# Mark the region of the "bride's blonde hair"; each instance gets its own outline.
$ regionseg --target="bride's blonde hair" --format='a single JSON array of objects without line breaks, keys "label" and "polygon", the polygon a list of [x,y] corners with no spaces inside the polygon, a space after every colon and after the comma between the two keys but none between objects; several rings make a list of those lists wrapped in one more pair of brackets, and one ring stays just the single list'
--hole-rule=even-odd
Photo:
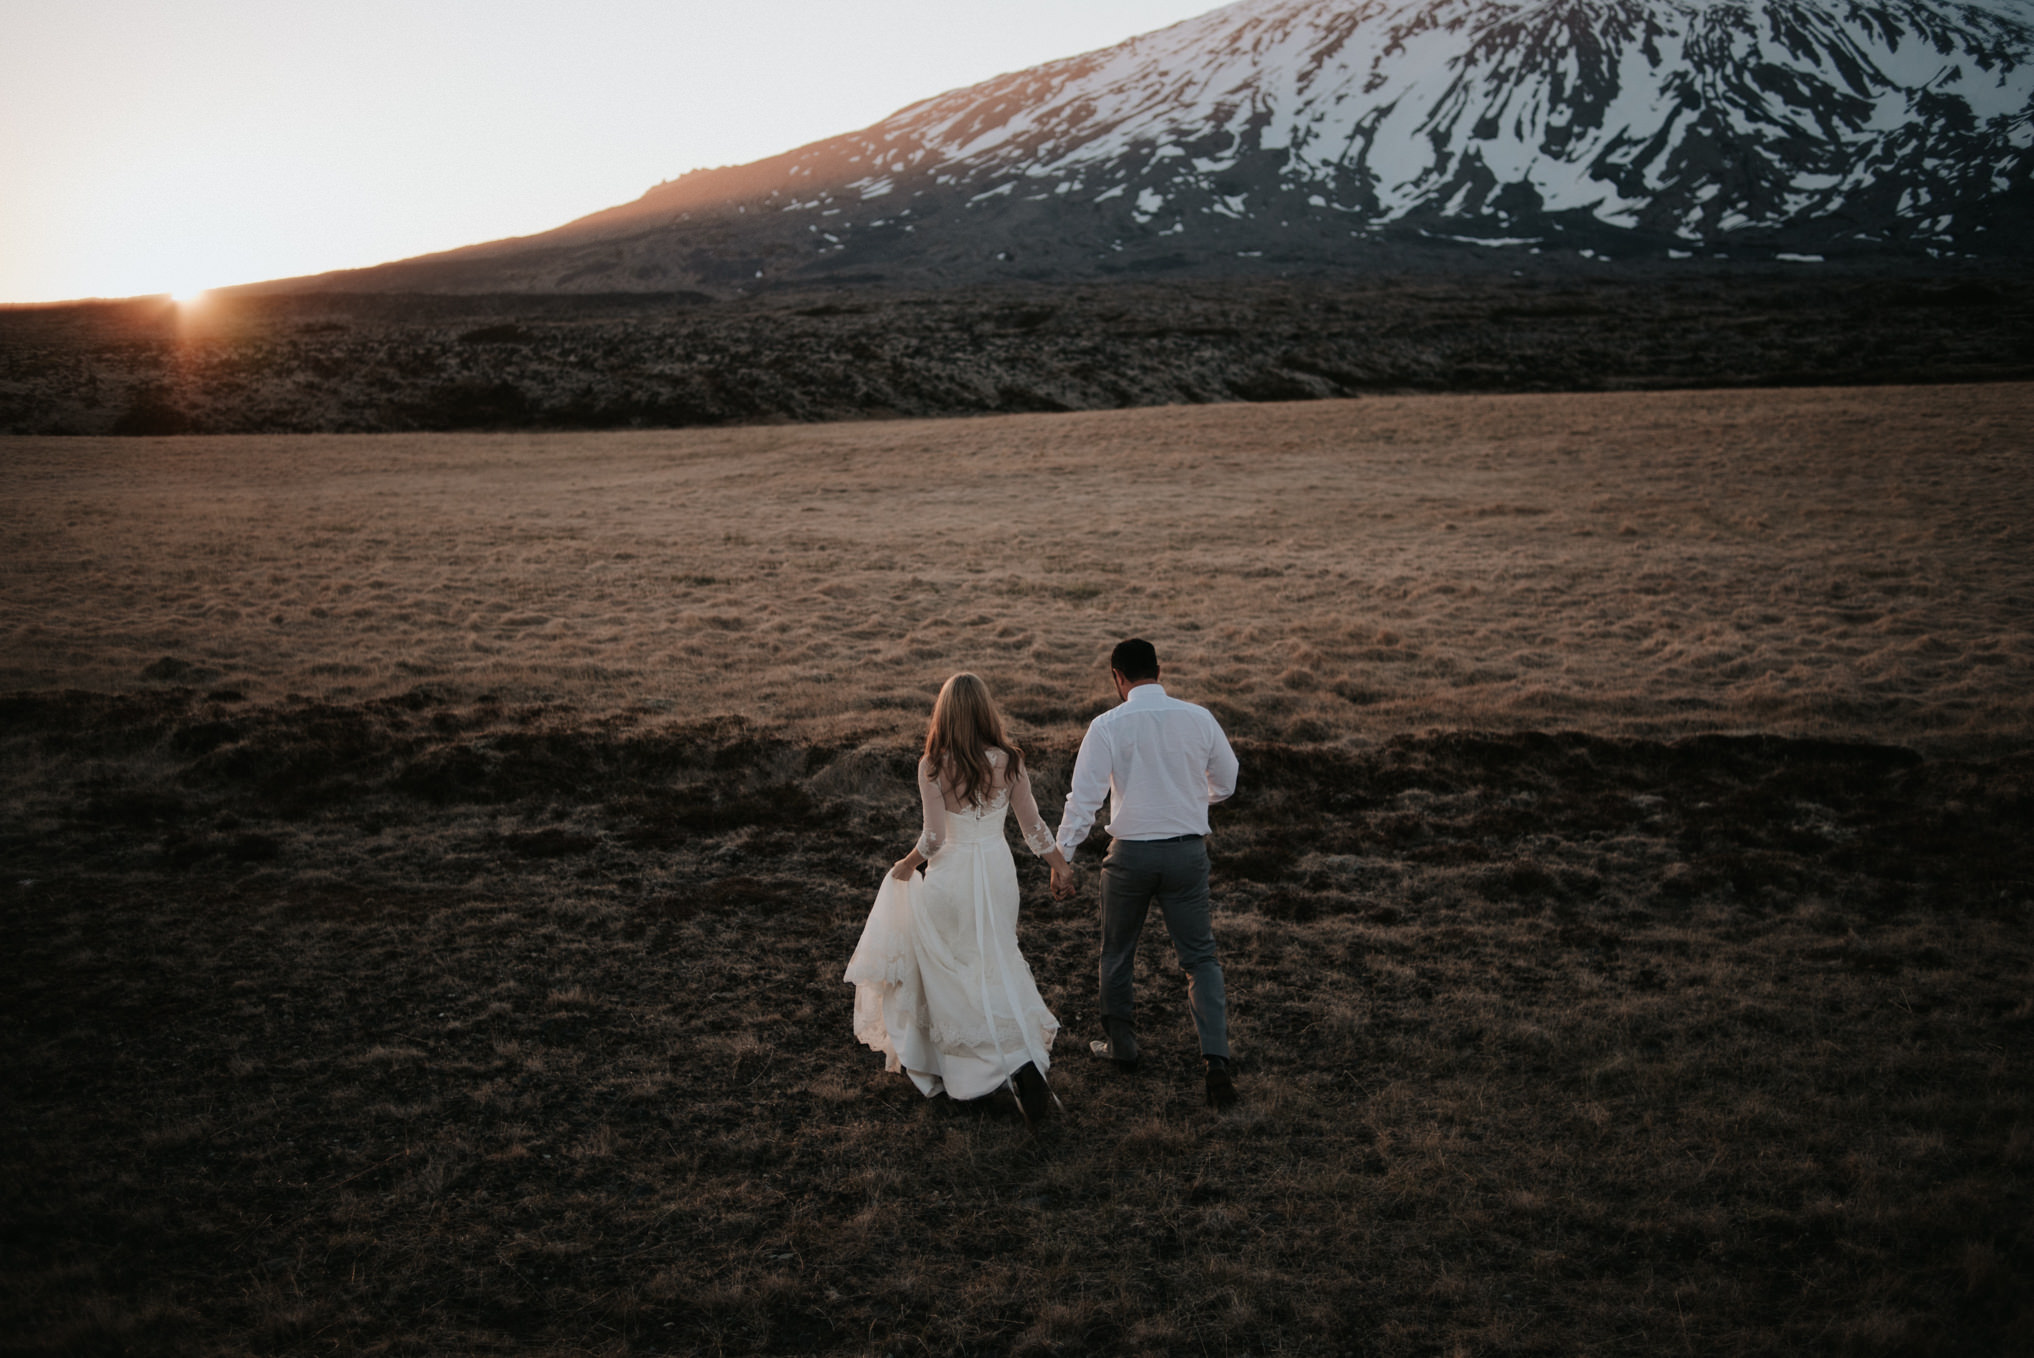
[{"label": "bride's blonde hair", "polygon": [[1004,750],[1010,762],[1010,777],[1022,768],[1022,751],[1007,737],[1002,717],[981,678],[964,671],[951,676],[941,687],[928,726],[924,755],[937,777],[956,790],[962,802],[979,806],[989,801],[996,776],[987,756],[991,747]]}]

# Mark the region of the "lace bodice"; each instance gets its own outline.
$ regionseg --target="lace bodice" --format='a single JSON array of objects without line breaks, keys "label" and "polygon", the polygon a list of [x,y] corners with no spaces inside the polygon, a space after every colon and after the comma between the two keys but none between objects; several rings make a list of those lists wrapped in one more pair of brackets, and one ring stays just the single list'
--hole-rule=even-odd
[{"label": "lace bodice", "polygon": [[995,788],[984,805],[957,805],[927,760],[919,761],[918,778],[923,814],[923,826],[916,850],[929,860],[950,844],[972,844],[1001,838],[1006,811],[1014,809],[1027,846],[1035,856],[1046,857],[1055,847],[1054,837],[1040,815],[1026,770],[1020,769],[1014,779],[1007,777],[1007,753],[993,748],[986,754],[995,774]]}]

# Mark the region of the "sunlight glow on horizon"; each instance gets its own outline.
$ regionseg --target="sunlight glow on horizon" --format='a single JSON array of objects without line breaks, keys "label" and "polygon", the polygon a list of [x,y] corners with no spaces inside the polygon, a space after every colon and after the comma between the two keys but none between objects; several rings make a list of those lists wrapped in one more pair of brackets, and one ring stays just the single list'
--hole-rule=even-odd
[{"label": "sunlight glow on horizon", "polygon": [[621,203],[696,167],[745,163],[866,126],[915,101],[1005,72],[1102,46],[1205,12],[1210,0],[1042,0],[1024,7],[881,0],[850,8],[819,0],[759,0],[738,14],[691,0],[591,0],[566,20],[539,0],[341,0],[298,11],[255,0],[195,0],[172,8],[137,0],[79,0],[12,13],[0,67],[0,173],[0,303],[198,293],[209,288],[360,267],[544,230]]}]

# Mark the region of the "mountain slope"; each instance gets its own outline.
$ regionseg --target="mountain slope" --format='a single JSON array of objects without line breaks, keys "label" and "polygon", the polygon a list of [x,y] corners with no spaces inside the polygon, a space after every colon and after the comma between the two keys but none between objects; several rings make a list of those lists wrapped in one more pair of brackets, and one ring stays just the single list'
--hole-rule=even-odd
[{"label": "mountain slope", "polygon": [[1025,70],[910,106],[873,127],[746,166],[695,173],[549,233],[316,280],[322,286],[599,291],[878,278],[915,282],[1098,277],[1120,272],[1362,266],[1399,243],[1436,241],[1612,256],[2025,256],[2034,205],[2034,7],[2022,0],[1974,4],[1919,0],[1247,0],[1114,47]]}]

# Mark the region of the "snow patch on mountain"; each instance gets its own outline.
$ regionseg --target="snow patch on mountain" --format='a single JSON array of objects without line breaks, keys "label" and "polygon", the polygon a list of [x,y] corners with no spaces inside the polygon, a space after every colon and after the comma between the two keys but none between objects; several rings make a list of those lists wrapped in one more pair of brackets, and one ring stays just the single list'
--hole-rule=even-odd
[{"label": "snow patch on mountain", "polygon": [[[1011,194],[1015,181],[1057,181],[1052,191],[1093,204],[1127,200],[1134,223],[1150,223],[1166,200],[1185,217],[1241,217],[1266,186],[1303,191],[1306,203],[1380,227],[1411,218],[1504,220],[1578,212],[1607,227],[1692,241],[1757,228],[1780,230],[1845,212],[1856,195],[1895,177],[1910,200],[1939,201],[1938,178],[1999,192],[2024,181],[2034,128],[2034,34],[2025,4],[1654,0],[1245,0],[1151,35],[927,100],[864,132],[810,149],[815,157],[871,166],[842,187],[865,198],[888,193],[913,168],[933,183],[972,184],[975,203]],[[1248,168],[1259,194],[1221,181]],[[1953,207],[1934,228],[1947,238],[1957,226]]]}]

